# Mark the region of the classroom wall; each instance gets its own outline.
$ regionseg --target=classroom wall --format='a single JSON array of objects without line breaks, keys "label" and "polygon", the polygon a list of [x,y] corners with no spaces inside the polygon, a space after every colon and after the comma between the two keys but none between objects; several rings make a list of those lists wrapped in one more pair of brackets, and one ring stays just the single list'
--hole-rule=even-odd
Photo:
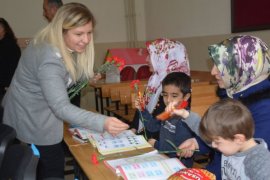
[{"label": "classroom wall", "polygon": [[[190,65],[192,70],[210,71],[212,63],[209,59],[207,47],[211,44],[219,42],[224,39],[236,35],[230,32],[230,25],[231,21],[230,10],[230,0],[145,0],[63,0],[64,3],[73,2],[80,2],[88,6],[95,16],[97,21],[94,38],[95,44],[95,67],[99,66],[103,63],[106,52],[108,48],[113,48],[128,47],[127,36],[127,29],[126,16],[124,6],[124,1],[134,1],[136,12],[137,38],[137,47],[145,47],[145,42],[151,40],[162,37],[172,38],[180,41],[186,46],[190,61]],[[47,24],[46,20],[42,16],[43,11],[42,6],[43,0],[0,0],[0,17],[6,18],[12,27],[15,33],[20,40],[20,46],[25,47],[34,34]],[[238,34],[248,34],[257,36],[263,39],[266,43],[270,44],[270,30],[247,32]],[[93,98],[83,98],[82,101],[83,106],[89,106],[93,107]],[[93,93],[87,89],[83,92],[83,96],[92,97],[89,93]]]},{"label": "classroom wall", "polygon": [[[187,48],[189,54],[191,69],[209,71],[209,59],[207,49],[208,45],[218,42],[228,37],[235,35],[230,33],[230,0],[224,0],[220,1],[212,0],[171,0],[167,1],[161,0],[134,0],[136,11],[137,39],[138,39],[137,47],[145,47],[145,41],[163,37],[176,39],[184,43]],[[88,6],[95,16],[97,20],[97,25],[95,29],[95,34],[94,38],[96,46],[96,67],[102,64],[107,49],[117,47],[128,47],[127,39],[127,26],[124,2],[129,0],[63,0],[64,3],[73,2],[80,2]],[[20,42],[22,46],[26,45],[28,41],[24,41],[34,36],[34,34],[47,24],[46,20],[42,16],[43,11],[42,6],[43,0],[10,0],[10,1],[0,1],[0,16],[5,17],[13,28],[18,38],[23,38]],[[242,34],[250,34],[260,37],[270,45],[270,30],[265,31],[249,32]]]},{"label": "classroom wall", "polygon": [[[126,18],[124,6],[124,0],[112,0],[114,1],[106,0],[63,0],[63,3],[74,2],[79,2],[85,4],[91,10],[95,17],[97,21],[97,25],[95,29],[95,42],[98,43],[123,42],[127,40],[126,24],[125,20]],[[41,28],[47,25],[47,21],[43,18],[43,0],[0,0],[0,17],[6,18],[14,30],[16,34],[19,38],[33,37]],[[145,40],[145,33],[144,10],[144,0],[136,0],[136,7],[138,10],[137,14],[138,24],[140,28],[138,28],[138,40]]]}]

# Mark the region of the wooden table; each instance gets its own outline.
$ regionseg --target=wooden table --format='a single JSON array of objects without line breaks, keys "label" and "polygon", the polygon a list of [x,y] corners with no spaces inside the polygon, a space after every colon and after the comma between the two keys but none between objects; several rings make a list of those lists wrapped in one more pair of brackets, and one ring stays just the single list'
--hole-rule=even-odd
[{"label": "wooden table", "polygon": [[[85,175],[88,179],[99,180],[112,180],[123,179],[122,177],[118,176],[110,169],[105,165],[103,161],[101,161],[97,164],[93,164],[91,161],[91,157],[93,153],[99,155],[100,155],[95,148],[93,148],[91,144],[85,144],[87,145],[76,146],[72,146],[70,147],[70,151],[83,171]],[[146,149],[134,150],[136,151],[121,152],[121,154],[119,154],[119,157],[116,153],[117,156],[113,155],[111,155],[112,157],[109,155],[105,156],[105,160],[116,159],[120,158],[133,156],[142,154],[153,150],[153,148],[144,148]]]},{"label": "wooden table", "polygon": [[[93,153],[100,155],[96,149],[89,143],[82,144],[74,140],[73,139],[70,132],[68,130],[69,125],[66,122],[64,125],[64,140],[68,147],[72,155],[76,161],[74,169],[75,169],[75,175],[80,178],[84,179],[103,180],[112,180],[123,179],[122,177],[118,176],[101,161],[97,164],[93,164],[91,161],[91,157]],[[153,148],[144,148],[146,149],[141,149],[133,151],[123,152],[118,156],[112,155],[106,155],[105,158],[107,160],[133,156],[142,154],[154,150]]]}]

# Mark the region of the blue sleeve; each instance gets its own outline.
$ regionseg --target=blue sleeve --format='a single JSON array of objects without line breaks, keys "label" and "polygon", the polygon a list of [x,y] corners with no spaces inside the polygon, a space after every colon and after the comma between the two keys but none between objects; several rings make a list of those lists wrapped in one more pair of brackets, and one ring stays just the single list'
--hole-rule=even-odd
[{"label": "blue sleeve", "polygon": [[153,117],[146,109],[145,111],[143,111],[141,112],[143,119],[143,121],[141,121],[145,124],[144,125],[149,132],[158,132],[160,129],[161,125],[161,121],[158,120],[154,118]]},{"label": "blue sleeve", "polygon": [[199,149],[200,153],[199,151],[200,154],[204,154],[208,153],[212,151],[212,148],[207,145],[199,136],[195,136],[196,139],[199,146]]},{"label": "blue sleeve", "polygon": [[157,139],[154,145],[154,148],[158,150],[159,150],[159,141]]}]

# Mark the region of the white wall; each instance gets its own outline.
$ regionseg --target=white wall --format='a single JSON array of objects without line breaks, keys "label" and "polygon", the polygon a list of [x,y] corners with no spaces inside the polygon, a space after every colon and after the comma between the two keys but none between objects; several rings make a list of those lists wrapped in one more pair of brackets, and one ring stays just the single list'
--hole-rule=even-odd
[{"label": "white wall", "polygon": [[[207,49],[209,44],[216,43],[235,34],[230,33],[231,25],[230,4],[230,0],[135,0],[136,12],[137,33],[140,47],[144,46],[144,41],[151,40],[163,37],[178,39],[186,46],[189,54],[191,69],[209,71],[209,57]],[[97,66],[104,62],[104,57],[108,48],[123,47],[127,47],[126,19],[124,4],[124,0],[63,0],[64,3],[73,2],[80,2],[88,6],[95,16],[97,20],[97,25],[95,29],[95,39],[96,47],[95,49],[96,55],[95,63]],[[31,37],[40,29],[47,24],[42,15],[43,11],[42,4],[44,0],[0,0],[0,17],[4,17],[9,21],[18,38]],[[264,30],[266,31],[246,32],[241,34],[249,34],[257,36],[263,39],[266,43],[270,44],[270,30]],[[15,4],[19,8],[14,9]]]},{"label": "white wall", "polygon": [[[181,38],[230,34],[231,19],[230,12],[230,0],[134,0],[136,4],[136,17],[138,40],[141,41],[149,40],[162,37],[175,38]],[[97,20],[97,25],[95,31],[95,43],[126,42],[127,38],[124,4],[124,0],[63,0],[64,3],[73,2],[80,2],[88,6],[95,16]],[[42,6],[43,0],[1,0],[0,5],[0,17],[4,17],[9,21],[17,36],[21,38],[28,37],[33,37],[35,33],[48,23],[46,21],[42,15],[43,11]]]},{"label": "white wall", "polygon": [[[124,3],[124,0],[63,0],[64,3],[73,2],[79,2],[85,4],[91,10],[95,17],[97,21],[97,25],[95,29],[95,42],[99,43],[110,42],[125,42],[127,39]],[[47,24],[46,20],[43,17],[43,10],[42,6],[43,4],[43,0],[1,0],[0,5],[0,17],[4,17],[10,24],[15,32],[16,36],[21,38],[28,37],[32,37],[43,27]],[[139,28],[138,35],[138,40],[145,40],[145,29],[144,0],[136,0],[136,6],[138,9],[137,23]]]},{"label": "white wall", "polygon": [[147,39],[153,39],[161,37],[176,38],[202,36],[225,34],[230,34],[230,0],[165,0],[145,0],[146,18],[146,29]]}]

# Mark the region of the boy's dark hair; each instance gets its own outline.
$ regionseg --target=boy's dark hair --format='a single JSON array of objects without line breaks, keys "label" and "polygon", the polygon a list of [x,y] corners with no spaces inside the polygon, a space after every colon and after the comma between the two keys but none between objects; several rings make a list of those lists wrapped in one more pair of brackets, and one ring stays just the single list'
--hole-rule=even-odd
[{"label": "boy's dark hair", "polygon": [[165,77],[162,82],[162,87],[169,85],[173,85],[177,87],[179,87],[180,91],[185,95],[189,93],[191,93],[191,77],[186,74],[182,72],[172,72]]},{"label": "boy's dark hair", "polygon": [[210,106],[208,110],[205,113],[200,123],[199,129],[201,137],[207,142],[212,142],[215,137],[219,136],[225,139],[233,140],[236,134],[244,134],[247,140],[253,137],[254,133],[254,122],[251,114],[247,107],[239,101],[230,98],[226,98],[217,102]]},{"label": "boy's dark hair", "polygon": [[[180,91],[183,93],[183,97],[184,96],[189,93],[191,94],[191,77],[186,74],[182,72],[173,72],[171,73],[170,73],[163,79],[162,83],[162,87],[169,85],[173,85],[177,87],[179,87]],[[188,107],[185,109],[190,109],[191,105],[191,95],[190,98],[188,100]]]}]

